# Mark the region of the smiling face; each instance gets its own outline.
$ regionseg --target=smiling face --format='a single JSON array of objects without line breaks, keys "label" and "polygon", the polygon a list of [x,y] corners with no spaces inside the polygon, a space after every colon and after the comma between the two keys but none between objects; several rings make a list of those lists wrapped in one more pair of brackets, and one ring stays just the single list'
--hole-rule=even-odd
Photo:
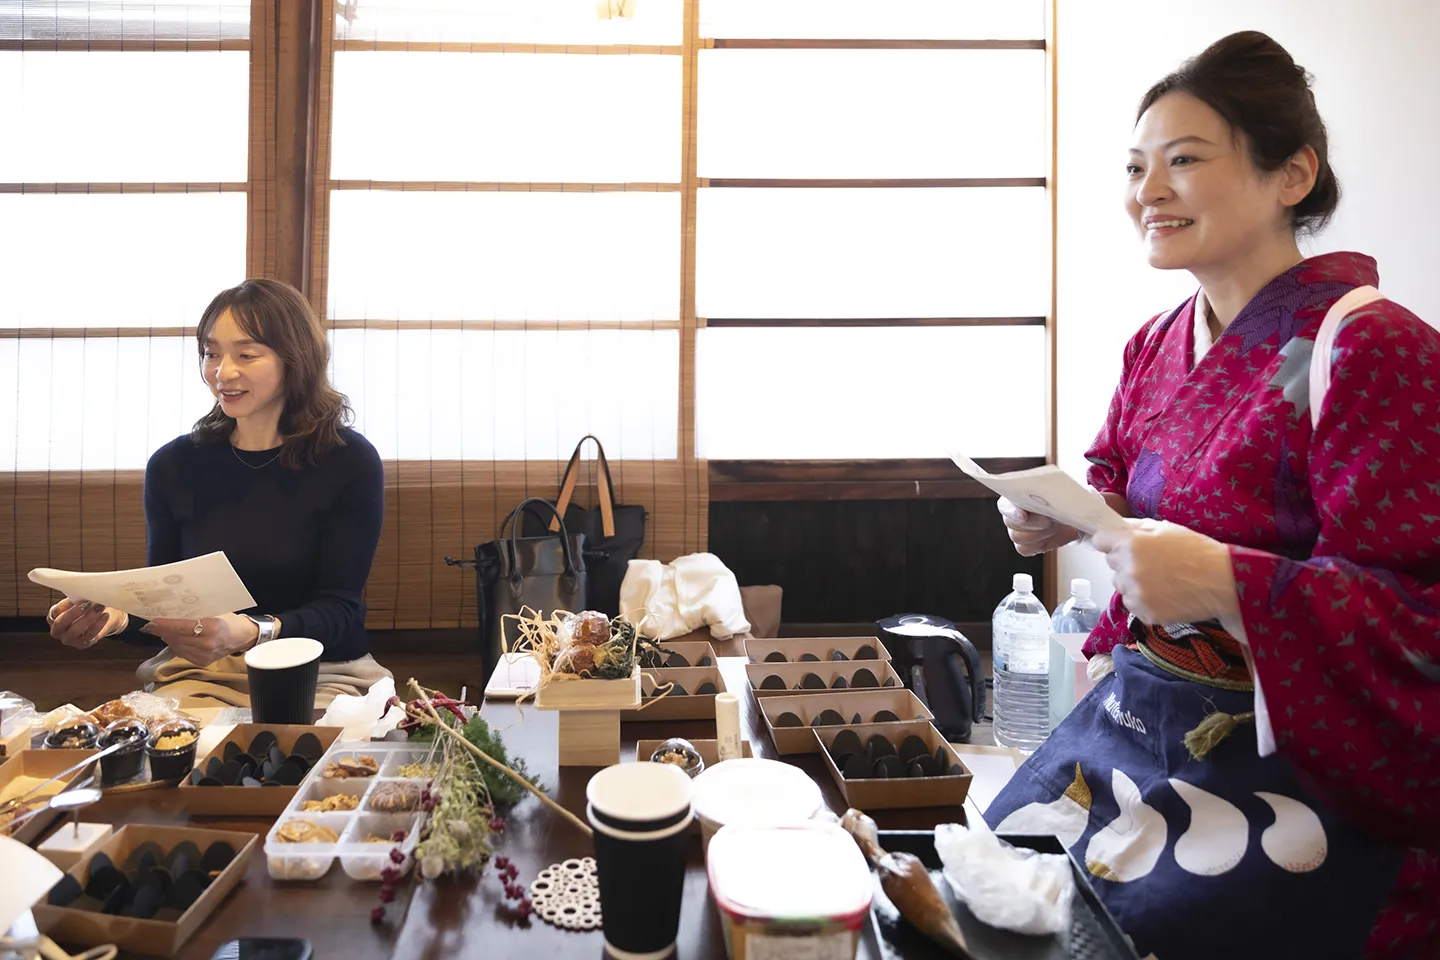
[{"label": "smiling face", "polygon": [[233,419],[254,417],[258,414],[267,419],[272,415],[277,419],[284,406],[283,365],[275,351],[254,339],[243,330],[230,311],[226,310],[216,319],[205,340],[202,367],[205,380],[224,414]]},{"label": "smiling face", "polygon": [[1140,117],[1127,164],[1126,208],[1143,241],[1149,263],[1156,269],[1227,270],[1248,260],[1278,239],[1294,242],[1289,207],[1303,198],[1309,186],[1296,197],[1295,170],[1285,168],[1270,174],[1256,169],[1245,142],[1213,108],[1189,94],[1169,93],[1158,100]]}]

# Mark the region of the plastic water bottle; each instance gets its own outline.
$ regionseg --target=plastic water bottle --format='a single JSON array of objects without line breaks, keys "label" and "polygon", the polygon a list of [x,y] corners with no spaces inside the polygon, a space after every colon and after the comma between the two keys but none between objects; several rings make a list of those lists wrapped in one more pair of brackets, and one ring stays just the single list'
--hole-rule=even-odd
[{"label": "plastic water bottle", "polygon": [[1087,635],[1094,629],[1100,616],[1100,610],[1091,597],[1091,584],[1087,579],[1077,578],[1071,581],[1071,597],[1055,611],[1051,627],[1054,633],[1082,633]]},{"label": "plastic water bottle", "polygon": [[995,610],[993,618],[994,680],[993,709],[995,740],[1002,745],[1029,752],[1037,748],[1050,733],[1049,689],[1049,638],[1051,618],[1041,601],[1034,595],[1032,577],[1027,574],[1014,574],[1012,591]]}]

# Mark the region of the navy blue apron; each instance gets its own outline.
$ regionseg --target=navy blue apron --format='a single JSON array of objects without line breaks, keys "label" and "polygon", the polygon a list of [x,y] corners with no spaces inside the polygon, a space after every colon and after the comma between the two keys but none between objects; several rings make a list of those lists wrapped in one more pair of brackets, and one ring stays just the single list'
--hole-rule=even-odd
[{"label": "navy blue apron", "polygon": [[1019,770],[986,811],[986,820],[997,832],[1055,834],[1088,869],[1091,883],[1143,956],[1153,953],[1157,960],[1240,960],[1247,957],[1360,958],[1379,911],[1390,897],[1404,853],[1358,833],[1302,790],[1289,763],[1278,755],[1258,757],[1254,724],[1241,725],[1203,760],[1194,760],[1182,740],[1210,712],[1242,713],[1253,709],[1253,693],[1215,688],[1173,675],[1131,649],[1114,649],[1115,671],[1098,683]]}]

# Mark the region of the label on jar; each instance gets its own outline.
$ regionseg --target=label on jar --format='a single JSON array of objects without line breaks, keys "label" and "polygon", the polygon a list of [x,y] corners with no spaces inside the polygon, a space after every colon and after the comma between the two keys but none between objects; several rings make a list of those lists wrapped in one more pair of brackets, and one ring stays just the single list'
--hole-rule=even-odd
[{"label": "label on jar", "polygon": [[747,957],[751,960],[852,960],[855,951],[852,936],[848,931],[831,934],[806,936],[769,936],[761,934],[752,934],[746,939]]}]

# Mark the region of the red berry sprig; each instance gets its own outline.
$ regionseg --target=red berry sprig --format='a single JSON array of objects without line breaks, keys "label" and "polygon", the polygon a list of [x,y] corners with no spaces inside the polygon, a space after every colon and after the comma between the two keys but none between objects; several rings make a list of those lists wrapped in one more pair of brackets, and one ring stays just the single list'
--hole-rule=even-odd
[{"label": "red berry sprig", "polygon": [[385,918],[385,905],[396,900],[396,891],[403,874],[400,868],[405,864],[407,857],[405,853],[398,845],[405,840],[407,834],[403,831],[397,831],[392,834],[391,841],[397,845],[389,851],[388,858],[390,864],[380,871],[381,883],[378,897],[382,905],[371,910],[371,920],[373,924],[381,924]]},{"label": "red berry sprig", "polygon": [[518,869],[508,857],[500,856],[494,860],[498,875],[502,882],[506,898],[517,901],[513,909],[516,914],[522,919],[528,919],[534,912],[533,904],[530,900],[523,885],[518,880]]}]

